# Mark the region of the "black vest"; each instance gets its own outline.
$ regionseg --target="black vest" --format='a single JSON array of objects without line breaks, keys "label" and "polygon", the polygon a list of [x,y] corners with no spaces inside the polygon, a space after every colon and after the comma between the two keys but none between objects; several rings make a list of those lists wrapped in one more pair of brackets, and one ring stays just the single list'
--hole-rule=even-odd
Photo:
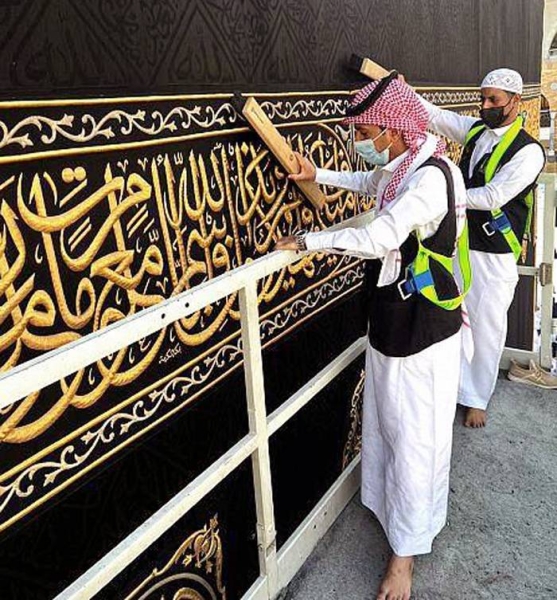
[{"label": "black vest", "polygon": [[[382,287],[376,287],[382,264],[380,260],[371,260],[366,262],[366,286],[368,313],[368,333],[371,346],[386,356],[403,357],[415,354],[438,342],[448,338],[458,332],[462,324],[461,309],[449,311],[438,307],[419,294],[414,294],[404,301],[398,289],[398,284],[405,279],[406,268],[412,263],[417,254],[418,242],[412,233],[400,248],[402,259],[400,275],[395,283]],[[425,247],[443,255],[452,256],[454,252],[456,236],[456,220],[454,186],[450,168],[443,160],[431,157],[420,168],[432,165],[441,169],[447,182],[448,211],[435,234],[422,242]],[[453,277],[440,265],[434,260],[430,260],[430,266],[439,298],[448,299],[456,297],[459,293]]]},{"label": "black vest", "polygon": [[[497,230],[490,237],[483,228],[483,225],[491,220],[491,211],[467,210],[469,229],[470,249],[497,254],[503,254],[512,252],[502,233]],[[472,154],[478,140],[484,130],[483,130],[472,138],[464,148],[459,165],[462,172],[467,189],[485,186],[485,168],[494,149],[482,157],[475,166],[471,178],[468,173]],[[534,181],[501,208],[509,220],[512,228],[520,243],[523,238],[527,222],[528,210],[525,199],[528,194],[536,185]],[[519,150],[528,144],[535,143],[541,147],[538,141],[522,128],[500,160],[497,170],[510,161]],[[473,128],[482,122],[478,121]]]}]

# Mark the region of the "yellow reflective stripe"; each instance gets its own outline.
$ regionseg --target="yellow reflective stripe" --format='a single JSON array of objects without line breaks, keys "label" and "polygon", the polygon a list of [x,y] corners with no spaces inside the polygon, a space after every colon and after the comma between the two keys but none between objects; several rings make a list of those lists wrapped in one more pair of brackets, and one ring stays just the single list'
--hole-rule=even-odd
[{"label": "yellow reflective stripe", "polygon": [[489,183],[495,173],[501,159],[520,131],[523,125],[523,120],[521,116],[518,116],[495,148],[486,166],[485,173],[485,179],[486,183]]},{"label": "yellow reflective stripe", "polygon": [[533,211],[534,199],[534,194],[532,189],[525,198],[525,202],[528,209],[526,225],[525,226],[525,234],[524,232],[525,237],[529,237],[531,229],[532,215]]},{"label": "yellow reflective stripe", "polygon": [[452,258],[435,252],[421,245],[422,251],[424,254],[432,258],[442,265],[446,270],[452,273]]},{"label": "yellow reflective stripe", "polygon": [[420,293],[428,300],[440,308],[451,311],[452,310],[456,310],[462,303],[463,298],[464,297],[460,296],[454,299],[444,300],[440,300],[437,296],[434,286],[429,286],[422,289]]},{"label": "yellow reflective stripe", "polygon": [[[434,285],[424,286],[419,293],[424,296],[427,300],[439,307],[446,310],[454,310],[460,306],[471,286],[472,280],[472,272],[469,254],[468,223],[466,222],[463,230],[458,240],[457,250],[459,263],[463,281],[463,289],[460,295],[454,298],[443,300],[439,299]],[[417,233],[418,251],[415,259],[413,263],[413,269],[416,275],[419,275],[430,270],[430,258],[439,263],[454,277],[453,258],[434,252],[423,246]]]},{"label": "yellow reflective stripe", "polygon": [[[488,161],[485,171],[485,182],[489,183],[493,177],[502,158],[519,133],[523,125],[523,120],[522,116],[518,116],[497,145]],[[507,227],[503,230],[500,230],[513,254],[517,262],[522,254],[522,247],[515,233],[511,227]],[[493,219],[504,213],[501,209],[496,209],[491,212]],[[528,224],[531,220],[531,207],[530,205],[527,221]],[[525,229],[528,231],[529,227]]]},{"label": "yellow reflective stripe", "polygon": [[457,249],[459,265],[463,281],[463,287],[461,295],[463,298],[467,294],[471,286],[473,277],[469,251],[469,240],[468,221],[466,220],[463,230],[458,241],[458,249]]},{"label": "yellow reflective stripe", "polygon": [[467,134],[465,140],[464,145],[468,144],[469,141],[478,133],[486,128],[486,126],[482,124],[480,124],[470,129]]},{"label": "yellow reflective stripe", "polygon": [[[518,239],[516,235],[510,226],[508,226],[503,229],[499,230],[504,237],[512,252],[517,262],[520,257],[522,252],[522,246]],[[491,213],[494,218],[496,218],[500,215],[505,213],[500,209],[494,209]]]}]

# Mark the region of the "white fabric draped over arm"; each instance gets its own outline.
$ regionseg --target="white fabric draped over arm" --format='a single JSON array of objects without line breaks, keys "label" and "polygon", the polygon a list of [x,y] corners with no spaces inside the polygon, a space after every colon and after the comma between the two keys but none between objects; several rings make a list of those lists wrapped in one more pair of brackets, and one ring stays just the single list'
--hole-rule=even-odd
[{"label": "white fabric draped over arm", "polygon": [[419,95],[420,101],[427,110],[429,118],[429,127],[436,133],[444,136],[462,145],[464,144],[467,133],[470,129],[479,119],[474,117],[458,114],[450,110],[443,109],[429,102]]},{"label": "white fabric draped over arm", "polygon": [[348,171],[336,171],[316,168],[316,183],[324,185],[328,185],[343,189],[373,196],[377,193],[377,184],[380,174],[378,169],[369,172],[359,171],[354,172]]},{"label": "white fabric draped over arm", "polygon": [[433,233],[446,214],[448,209],[446,183],[443,173],[436,167],[429,166],[415,172],[409,182],[408,189],[389,205],[367,226],[360,228],[347,228],[334,231],[327,231],[308,233],[305,239],[308,250],[317,251],[321,250],[346,254],[368,259],[383,258],[390,252],[399,248],[413,231],[435,222],[435,229],[428,234]]},{"label": "white fabric draped over arm", "polygon": [[538,145],[532,143],[520,149],[508,163],[504,164],[493,177],[490,182],[483,186],[467,189],[467,207],[471,209],[490,211],[503,206],[534,182],[544,166],[544,153]]}]

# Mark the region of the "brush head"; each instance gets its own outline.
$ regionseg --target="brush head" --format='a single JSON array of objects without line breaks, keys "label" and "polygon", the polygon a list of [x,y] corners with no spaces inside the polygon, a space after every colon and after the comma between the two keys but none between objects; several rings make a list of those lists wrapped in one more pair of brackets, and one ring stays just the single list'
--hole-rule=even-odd
[{"label": "brush head", "polygon": [[362,68],[363,64],[364,58],[354,53],[353,52],[349,60],[349,64],[348,65],[350,69],[360,72]]}]

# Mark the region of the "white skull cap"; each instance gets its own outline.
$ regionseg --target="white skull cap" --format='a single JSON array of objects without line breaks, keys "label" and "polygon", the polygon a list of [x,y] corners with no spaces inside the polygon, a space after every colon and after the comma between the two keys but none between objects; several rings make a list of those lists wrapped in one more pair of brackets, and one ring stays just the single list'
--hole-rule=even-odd
[{"label": "white skull cap", "polygon": [[481,84],[481,88],[491,87],[522,95],[523,87],[523,81],[520,73],[514,70],[506,68],[502,68],[491,71],[486,75]]}]

